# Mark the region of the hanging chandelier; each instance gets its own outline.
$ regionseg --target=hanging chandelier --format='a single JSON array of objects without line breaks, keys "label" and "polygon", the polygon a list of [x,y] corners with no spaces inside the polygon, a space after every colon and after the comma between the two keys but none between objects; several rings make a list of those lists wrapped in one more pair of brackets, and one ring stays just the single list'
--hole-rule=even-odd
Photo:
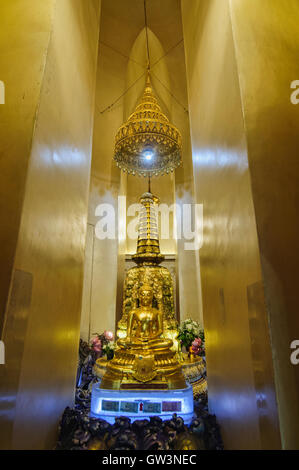
[{"label": "hanging chandelier", "polygon": [[130,174],[148,177],[166,174],[175,170],[181,163],[182,138],[178,129],[170,123],[168,118],[162,111],[160,106],[153,92],[150,79],[149,70],[148,72],[145,90],[140,102],[136,109],[130,116],[126,122],[122,125],[116,134],[114,158],[118,167],[124,171]]}]

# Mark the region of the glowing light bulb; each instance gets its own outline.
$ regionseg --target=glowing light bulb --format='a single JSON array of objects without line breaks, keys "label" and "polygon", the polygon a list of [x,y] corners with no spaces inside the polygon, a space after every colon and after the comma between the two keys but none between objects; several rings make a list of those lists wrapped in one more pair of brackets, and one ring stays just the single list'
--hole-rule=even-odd
[{"label": "glowing light bulb", "polygon": [[153,156],[154,156],[154,152],[151,148],[147,148],[143,151],[143,155],[145,159],[149,161],[152,160]]}]

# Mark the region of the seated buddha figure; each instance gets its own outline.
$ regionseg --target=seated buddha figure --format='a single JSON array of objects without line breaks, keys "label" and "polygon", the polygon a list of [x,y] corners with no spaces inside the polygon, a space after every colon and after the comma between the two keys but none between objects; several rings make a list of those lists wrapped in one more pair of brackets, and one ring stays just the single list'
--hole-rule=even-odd
[{"label": "seated buddha figure", "polygon": [[123,339],[119,339],[118,344],[121,348],[140,349],[169,349],[172,345],[172,340],[162,338],[163,328],[162,312],[152,306],[153,300],[153,290],[151,286],[146,283],[139,288],[139,307],[131,310],[128,315],[127,326],[127,336]]}]

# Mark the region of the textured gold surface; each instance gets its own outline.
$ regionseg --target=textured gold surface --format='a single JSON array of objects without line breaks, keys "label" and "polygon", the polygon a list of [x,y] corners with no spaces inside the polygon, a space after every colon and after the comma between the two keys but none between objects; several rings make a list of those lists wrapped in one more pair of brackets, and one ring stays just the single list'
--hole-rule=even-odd
[{"label": "textured gold surface", "polygon": [[0,334],[3,326],[4,315],[12,273],[14,257],[21,215],[25,184],[36,110],[37,110],[47,51],[50,36],[55,0],[24,2],[24,0],[16,0],[12,2],[0,1],[0,80],[4,82],[6,93],[6,104],[0,106],[0,207],[1,223],[0,238],[1,254],[0,277]]},{"label": "textured gold surface", "polygon": [[[112,159],[114,148],[114,139],[118,129],[134,110],[145,88],[146,76],[144,75],[113,108],[102,114],[99,112],[109,105],[146,71],[146,48],[142,4],[139,0],[105,0],[102,5],[100,36],[101,43],[99,50],[93,147],[92,175],[90,188],[89,229],[85,274],[86,286],[83,302],[82,335],[88,340],[88,332],[92,333],[104,330],[114,330],[121,316],[122,306],[122,289],[125,271],[124,254],[133,254],[136,249],[136,239],[121,237],[117,240],[98,240],[91,235],[99,218],[94,216],[97,205],[103,203],[111,203],[117,212],[117,196],[123,194],[127,195],[127,208],[136,202],[148,186],[144,178],[137,178],[119,171]],[[151,0],[149,15],[150,23],[149,39],[152,63],[161,59],[154,68],[153,72],[183,104],[187,104],[183,42],[174,48],[168,56],[161,58],[170,48],[181,40],[182,36],[180,9],[180,2],[172,0]],[[157,79],[152,75],[153,89],[166,114],[182,134],[183,141],[182,164],[175,172],[184,178],[188,167],[185,156],[189,140],[188,115]],[[179,262],[179,268],[183,262],[183,253],[187,258],[183,275],[180,274],[180,287],[185,295],[176,303],[177,311],[180,303],[184,315],[199,315],[198,300],[193,276],[195,252],[184,250]],[[174,202],[174,176],[172,174],[152,179],[152,189],[166,205],[171,206]],[[174,217],[170,212],[170,237],[161,239],[160,246],[163,254],[176,255],[176,241],[173,236],[173,227]],[[134,217],[121,218],[122,227],[128,226]],[[120,188],[120,175],[125,182],[126,190]],[[101,269],[103,265],[107,266],[105,272]],[[127,60],[126,55],[134,60]],[[124,56],[115,51],[120,51]]]},{"label": "textured gold surface", "polygon": [[[239,78],[229,6],[235,4],[242,12],[244,4],[248,6],[240,32],[249,19],[248,10],[252,14],[251,26],[259,23],[259,5],[272,2],[228,2],[213,0],[182,0],[182,7],[192,141],[196,202],[203,203],[203,227],[204,243],[199,252],[202,286],[204,324],[205,328],[210,411],[216,414],[221,426],[225,448],[244,449],[261,448],[266,440],[268,448],[279,448],[280,444],[274,382],[271,372],[272,363],[269,334],[264,337],[264,362],[269,368],[265,386],[264,406],[262,410],[258,407],[250,338],[250,328],[248,318],[247,286],[261,281],[262,276],[250,177],[248,167],[247,146],[239,84]],[[263,86],[259,69],[252,58],[254,49],[261,50],[275,33],[275,29],[266,28],[252,44],[251,54],[247,49],[247,41],[239,40],[242,45],[242,57],[245,62],[251,55],[250,66],[245,74],[241,74],[241,81],[248,81],[249,70],[255,70],[261,93]],[[248,102],[257,109],[260,105],[254,89],[248,96]],[[265,306],[259,309],[256,315],[266,319]],[[270,173],[263,176],[263,185],[267,184]],[[261,415],[268,423],[267,427],[261,426]],[[262,108],[259,117],[255,122],[258,126],[263,114]],[[271,118],[269,109],[268,123]],[[266,81],[265,86],[272,86]]]},{"label": "textured gold surface", "polygon": [[299,367],[290,363],[290,343],[299,337],[298,290],[299,281],[298,260],[298,218],[299,196],[298,186],[299,176],[298,143],[299,115],[299,106],[291,103],[290,97],[292,90],[289,85],[299,77],[299,63],[298,59],[299,43],[299,4],[297,0],[245,0],[241,1],[232,0],[231,4],[233,24],[247,137],[249,164],[264,282],[271,334],[280,423],[283,447],[287,449],[299,449]]},{"label": "textured gold surface", "polygon": [[[269,403],[270,396],[267,392],[267,384],[273,380],[273,375],[272,358],[267,354],[268,344],[264,341],[268,336],[268,326],[267,317],[263,313],[265,310],[265,303],[263,283],[260,281],[248,286],[247,291],[249,322],[250,337],[254,380],[257,399],[257,407],[259,411],[259,424],[261,431],[261,444],[262,448],[266,448],[270,446],[272,437],[271,421],[265,415],[263,411],[265,406],[269,406],[265,399],[266,396]],[[276,406],[275,401],[270,407]]]},{"label": "textured gold surface", "polygon": [[[52,449],[55,443],[58,422],[64,408],[73,402],[78,350],[81,296],[88,193],[91,161],[91,141],[100,4],[98,0],[57,0],[49,47],[44,49],[45,35],[50,30],[46,18],[52,16],[52,2],[1,2],[1,22],[4,17],[7,23],[0,36],[7,35],[10,54],[5,67],[12,74],[21,68],[26,80],[24,91],[20,96],[10,85],[8,101],[16,99],[13,106],[19,117],[17,121],[8,120],[9,135],[3,158],[13,174],[21,168],[26,145],[31,149],[14,268],[26,274],[18,295],[13,285],[9,299],[3,336],[8,352],[6,365],[0,369],[1,406],[0,444],[1,448],[26,449]],[[25,134],[27,145],[21,143],[20,125],[29,133],[35,127],[31,148],[29,135]],[[35,121],[33,117],[36,110],[36,93],[40,99]],[[40,73],[44,59],[46,63],[44,73]],[[22,74],[16,74],[16,80],[22,81]],[[37,90],[42,79],[41,94]],[[26,89],[30,105],[27,109]],[[32,279],[32,289],[28,283],[27,278]],[[19,332],[21,322],[25,329]],[[6,112],[5,105],[0,112]],[[29,120],[33,124],[29,130]],[[21,57],[25,47],[26,54]]]}]

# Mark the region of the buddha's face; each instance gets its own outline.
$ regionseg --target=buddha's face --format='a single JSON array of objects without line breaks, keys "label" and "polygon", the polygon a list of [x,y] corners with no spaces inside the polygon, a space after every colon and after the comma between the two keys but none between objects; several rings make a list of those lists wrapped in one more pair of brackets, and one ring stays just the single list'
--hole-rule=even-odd
[{"label": "buddha's face", "polygon": [[152,290],[148,288],[141,288],[139,292],[139,296],[140,304],[143,306],[152,306],[152,302],[153,296]]}]

